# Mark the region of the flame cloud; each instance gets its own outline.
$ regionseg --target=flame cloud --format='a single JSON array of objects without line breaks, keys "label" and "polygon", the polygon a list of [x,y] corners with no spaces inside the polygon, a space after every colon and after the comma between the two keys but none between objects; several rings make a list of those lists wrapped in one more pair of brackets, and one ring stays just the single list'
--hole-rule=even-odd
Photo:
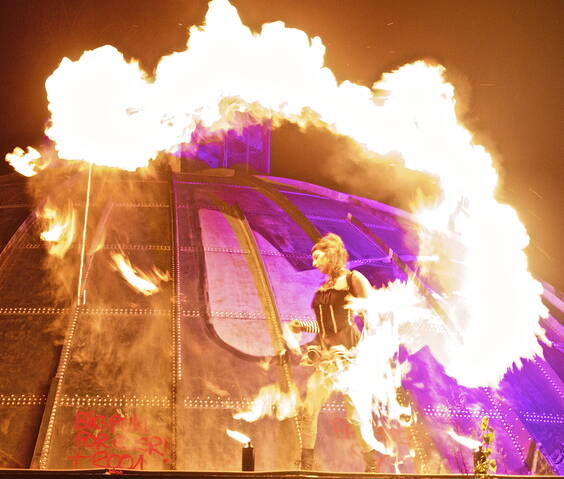
[{"label": "flame cloud", "polygon": [[228,127],[230,110],[249,111],[257,118],[294,122],[300,125],[315,124],[356,141],[367,153],[399,153],[406,167],[435,176],[443,192],[438,205],[415,211],[420,225],[420,255],[439,258],[433,265],[421,264],[421,272],[440,287],[448,315],[462,342],[450,335],[426,339],[448,373],[467,386],[495,385],[510,366],[521,359],[542,353],[537,337],[544,336],[537,319],[547,313],[540,299],[541,285],[529,275],[524,251],[529,239],[514,210],[494,199],[498,177],[490,154],[481,146],[473,143],[472,135],[456,118],[454,87],[443,79],[444,68],[419,61],[385,74],[371,89],[348,81],[338,83],[332,71],[324,66],[325,48],[321,40],[278,22],[263,25],[260,34],[243,25],[235,8],[226,0],[211,0],[204,25],[191,27],[186,50],[161,58],[152,79],[134,61],[126,62],[122,54],[111,45],[85,52],[76,63],[65,58],[46,83],[51,119],[46,131],[61,158],[114,167],[132,171],[145,166],[162,151],[171,151],[187,140],[198,123],[210,129]]}]

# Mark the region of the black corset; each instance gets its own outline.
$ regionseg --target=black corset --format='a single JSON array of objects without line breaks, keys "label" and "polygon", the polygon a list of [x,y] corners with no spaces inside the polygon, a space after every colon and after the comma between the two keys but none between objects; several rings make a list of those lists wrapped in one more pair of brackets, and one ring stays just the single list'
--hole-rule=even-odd
[{"label": "black corset", "polygon": [[344,290],[330,289],[320,289],[316,292],[312,302],[312,309],[314,310],[319,328],[319,337],[321,345],[330,346],[342,345],[349,349],[355,346],[358,341],[360,335],[351,311],[343,308],[346,303],[345,298],[351,294],[349,289]]}]

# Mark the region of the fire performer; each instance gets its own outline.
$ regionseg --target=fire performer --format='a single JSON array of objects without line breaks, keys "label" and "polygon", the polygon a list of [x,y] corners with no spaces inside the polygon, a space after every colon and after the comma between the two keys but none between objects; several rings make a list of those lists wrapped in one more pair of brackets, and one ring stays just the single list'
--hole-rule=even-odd
[{"label": "fire performer", "polygon": [[[291,331],[297,333],[302,331],[316,333],[316,339],[309,347],[302,363],[314,366],[315,370],[308,380],[306,397],[302,411],[302,435],[301,470],[312,470],[317,431],[318,417],[323,404],[335,389],[335,380],[339,373],[343,371],[354,356],[354,349],[360,340],[361,334],[350,309],[347,308],[348,296],[367,297],[371,288],[369,281],[360,272],[347,270],[348,253],[341,238],[337,234],[329,233],[319,240],[312,248],[313,266],[327,276],[325,281],[315,293],[312,304],[317,320],[305,321],[294,320],[290,324]],[[376,472],[381,456],[362,436],[360,424],[350,395],[344,394],[347,417],[353,428],[361,447],[365,463],[365,472]]]}]

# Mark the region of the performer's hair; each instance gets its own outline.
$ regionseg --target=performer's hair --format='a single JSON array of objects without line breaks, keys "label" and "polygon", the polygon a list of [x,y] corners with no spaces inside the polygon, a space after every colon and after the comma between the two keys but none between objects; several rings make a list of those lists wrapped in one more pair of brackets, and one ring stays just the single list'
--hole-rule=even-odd
[{"label": "performer's hair", "polygon": [[315,243],[311,251],[312,253],[318,250],[325,253],[334,271],[339,271],[346,266],[349,256],[341,237],[333,233],[328,233]]}]

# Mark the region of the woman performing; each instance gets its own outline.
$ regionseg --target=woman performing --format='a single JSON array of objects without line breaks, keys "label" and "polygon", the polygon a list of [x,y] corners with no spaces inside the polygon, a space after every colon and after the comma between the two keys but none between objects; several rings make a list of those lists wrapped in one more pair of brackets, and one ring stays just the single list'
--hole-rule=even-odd
[{"label": "woman performing", "polygon": [[[316,333],[316,348],[309,347],[310,355],[331,358],[318,363],[307,384],[307,393],[302,412],[302,435],[301,470],[312,470],[317,431],[318,417],[323,404],[333,392],[335,375],[346,366],[347,358],[354,354],[352,350],[360,340],[360,333],[350,309],[346,308],[347,296],[366,297],[371,289],[370,283],[360,272],[346,270],[348,254],[341,238],[337,234],[329,233],[319,240],[312,248],[313,266],[328,277],[315,294],[312,304],[316,317],[316,321],[291,321],[290,328],[296,333],[302,331]],[[365,463],[365,472],[377,472],[377,465],[381,456],[362,436],[359,423],[351,398],[344,394],[348,422],[352,425],[362,450]]]}]

